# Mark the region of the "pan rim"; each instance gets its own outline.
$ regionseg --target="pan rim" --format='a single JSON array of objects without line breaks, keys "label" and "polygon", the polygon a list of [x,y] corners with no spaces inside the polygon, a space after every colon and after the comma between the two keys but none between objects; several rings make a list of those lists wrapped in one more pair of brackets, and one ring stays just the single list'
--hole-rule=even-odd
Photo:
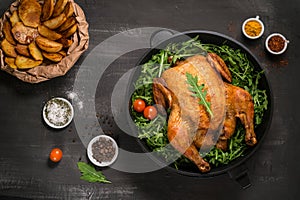
[{"label": "pan rim", "polygon": [[[266,74],[264,72],[262,77],[267,90],[268,98],[268,108],[265,112],[264,116],[264,120],[268,114],[267,120],[260,124],[259,127],[265,124],[262,131],[259,142],[253,147],[249,147],[246,151],[244,156],[238,158],[232,161],[228,164],[224,166],[212,168],[211,172],[204,173],[198,172],[184,171],[173,167],[169,165],[166,168],[177,173],[188,176],[204,178],[211,177],[223,174],[230,171],[235,168],[243,164],[252,157],[259,148],[263,142],[266,136],[269,131],[272,121],[273,109],[273,92]],[[256,57],[245,45],[233,38],[221,33],[213,31],[205,30],[192,30],[175,34],[168,39],[163,41],[145,52],[138,61],[136,66],[143,65],[147,59],[145,59],[149,57],[154,54],[154,52],[158,51],[159,47],[165,46],[173,41],[176,41],[178,38],[187,36],[191,38],[190,35],[196,35],[210,37],[215,37],[220,40],[223,40],[229,46],[235,46],[239,48],[242,52],[246,53],[248,57],[252,62],[253,67],[257,69],[264,70],[259,61]],[[137,138],[138,143],[140,144],[142,148],[145,152],[150,152],[142,141]],[[162,161],[155,157],[151,155],[151,159],[162,166],[165,166]],[[138,72],[136,70],[132,74],[130,78],[129,84],[132,84],[134,81],[134,77]]]}]

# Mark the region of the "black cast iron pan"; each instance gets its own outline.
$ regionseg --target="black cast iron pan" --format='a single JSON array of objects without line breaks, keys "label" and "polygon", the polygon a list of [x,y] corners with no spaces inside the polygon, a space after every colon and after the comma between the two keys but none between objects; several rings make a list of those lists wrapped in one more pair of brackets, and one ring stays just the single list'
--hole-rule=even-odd
[{"label": "black cast iron pan", "polygon": [[[225,166],[220,167],[212,168],[210,172],[206,173],[201,173],[195,166],[187,165],[189,166],[184,166],[179,169],[175,169],[174,167],[170,166],[168,168],[177,172],[178,173],[189,176],[195,176],[203,178],[211,177],[226,173],[228,173],[231,178],[237,180],[242,187],[245,188],[251,186],[248,175],[248,171],[244,164],[257,150],[260,146],[264,138],[267,133],[271,123],[272,115],[272,96],[271,89],[268,82],[267,78],[264,73],[260,81],[259,89],[265,89],[268,96],[268,108],[264,115],[263,123],[258,126],[255,130],[257,137],[258,143],[253,147],[249,147],[246,151],[243,157],[240,157]],[[193,38],[198,36],[202,43],[207,43],[211,44],[220,45],[224,44],[224,41],[229,46],[235,49],[239,49],[243,52],[246,53],[248,58],[252,64],[255,70],[259,71],[263,70],[263,69],[259,62],[250,50],[248,49],[242,44],[232,38],[222,34],[214,32],[208,31],[191,31],[187,32],[176,34],[172,36],[168,39],[155,46],[147,52],[140,60],[137,64],[138,67],[145,63],[155,54],[161,49],[162,49],[171,43],[177,43],[187,41],[188,38]],[[133,72],[129,81],[129,86],[127,94],[131,95],[134,88],[133,84],[139,76],[140,72],[140,68],[135,68],[137,69]],[[129,123],[131,126],[133,131],[138,132],[133,122],[131,117],[129,115]],[[145,151],[150,151],[146,144],[143,141],[139,140],[139,143]],[[155,162],[160,163],[165,162],[160,158],[154,157],[152,158]],[[129,104],[130,107],[130,101]]]}]

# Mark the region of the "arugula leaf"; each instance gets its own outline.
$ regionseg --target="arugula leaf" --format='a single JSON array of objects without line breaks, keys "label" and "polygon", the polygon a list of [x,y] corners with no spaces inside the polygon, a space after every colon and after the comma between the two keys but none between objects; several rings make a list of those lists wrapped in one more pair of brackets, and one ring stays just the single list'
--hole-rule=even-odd
[{"label": "arugula leaf", "polygon": [[[245,89],[252,95],[254,103],[255,119],[255,127],[262,123],[265,112],[268,108],[268,97],[266,91],[260,87],[260,81],[263,71],[257,71],[246,55],[239,49],[235,49],[227,45],[226,42],[220,45],[202,43],[197,36],[190,40],[183,42],[169,44],[166,48],[159,51],[155,54],[145,63],[141,66],[141,74],[134,84],[135,90],[132,96],[132,102],[137,98],[143,98],[149,105],[154,103],[153,93],[152,88],[153,78],[160,76],[162,72],[168,69],[180,61],[196,54],[206,55],[206,52],[212,52],[217,54],[224,60],[232,74],[232,84]],[[167,123],[161,122],[164,118],[157,118],[156,122],[145,119],[141,113],[137,113],[132,108],[131,113],[139,131],[139,138],[146,141],[147,145],[152,151],[157,153],[168,161],[173,159],[179,152],[170,146],[166,146],[169,142],[167,136]],[[243,156],[245,151],[248,147],[246,146],[244,141],[245,131],[243,126],[237,124],[235,133],[228,141],[229,146],[227,152],[214,148],[207,154],[205,155],[204,159],[214,166],[221,166],[227,164],[238,157]],[[189,159],[183,156],[174,162],[175,168],[188,165],[194,166]]]},{"label": "arugula leaf", "polygon": [[189,90],[194,93],[193,94],[192,96],[196,97],[200,99],[199,104],[204,105],[207,111],[210,115],[212,118],[213,116],[213,115],[212,111],[210,107],[210,102],[206,101],[205,96],[206,98],[207,92],[208,91],[204,90],[204,84],[200,85],[198,85],[198,78],[197,76],[193,77],[192,74],[188,73],[186,73],[187,81],[187,83],[190,85]]},{"label": "arugula leaf", "polygon": [[86,163],[82,162],[78,162],[77,165],[82,174],[80,178],[81,179],[90,182],[95,182],[108,183],[112,183],[108,180],[107,180],[105,176],[100,171],[96,171],[94,167]]}]

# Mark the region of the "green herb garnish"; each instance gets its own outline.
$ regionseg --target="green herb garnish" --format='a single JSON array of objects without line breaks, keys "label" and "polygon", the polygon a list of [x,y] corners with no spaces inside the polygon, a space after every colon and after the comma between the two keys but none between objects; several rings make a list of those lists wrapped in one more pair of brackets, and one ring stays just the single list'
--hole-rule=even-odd
[{"label": "green herb garnish", "polygon": [[105,176],[100,171],[96,171],[94,167],[86,163],[82,162],[78,162],[77,165],[79,169],[82,174],[80,178],[81,179],[90,182],[95,182],[108,183],[112,183],[108,180],[107,180]]},{"label": "green herb garnish", "polygon": [[241,123],[238,123],[237,125],[235,134],[231,137],[228,143],[228,147],[227,151],[224,151],[215,147],[211,149],[209,153],[205,155],[204,159],[211,164],[215,166],[223,165],[227,164],[231,161],[241,156],[243,156],[243,154],[247,147],[244,141],[245,141],[244,136],[244,129]]},{"label": "green herb garnish", "polygon": [[213,114],[211,109],[210,106],[211,105],[210,102],[206,101],[207,90],[204,90],[204,84],[198,85],[198,78],[197,76],[193,77],[192,74],[188,73],[186,73],[187,81],[188,85],[189,83],[189,87],[188,89],[192,92],[192,96],[200,99],[199,102],[200,105],[204,105],[207,111],[210,115],[212,118],[213,116]]},{"label": "green herb garnish", "polygon": [[208,52],[213,52],[217,54],[224,60],[232,74],[232,85],[234,85],[243,88],[248,91],[251,95],[253,99],[254,103],[255,121],[255,126],[261,124],[264,113],[267,109],[268,103],[268,98],[265,90],[261,90],[259,87],[259,82],[263,71],[256,71],[247,57],[246,54],[242,53],[239,49],[235,49],[231,48],[225,44],[220,46],[212,44],[204,44],[200,46]]},{"label": "green herb garnish", "polygon": [[[163,72],[171,67],[177,62],[191,56],[198,54],[206,55],[206,52],[213,52],[220,56],[225,62],[232,74],[233,79],[231,84],[245,89],[252,95],[254,103],[255,119],[254,123],[255,127],[262,123],[263,116],[268,107],[268,98],[265,90],[259,88],[260,79],[263,71],[257,71],[247,57],[247,55],[240,50],[231,48],[225,43],[221,45],[209,44],[203,43],[196,37],[184,42],[169,44],[166,48],[153,55],[151,59],[142,66],[140,75],[135,83],[135,91],[132,96],[132,102],[138,98],[143,98],[149,105],[154,103],[152,88],[152,82],[153,78],[159,77]],[[177,157],[179,153],[173,148],[169,144],[167,137],[167,123],[163,123],[167,118],[158,116],[155,121],[146,120],[141,114],[131,110],[134,121],[139,130],[139,138],[145,141],[150,149],[163,157],[167,161]],[[247,147],[244,140],[245,134],[244,127],[238,122],[234,135],[228,141],[228,151],[223,151],[214,147],[209,153],[205,155],[204,159],[214,166],[218,166],[225,165],[237,158],[243,156]],[[192,162],[182,156],[174,162],[175,168],[180,168],[180,166]]]}]

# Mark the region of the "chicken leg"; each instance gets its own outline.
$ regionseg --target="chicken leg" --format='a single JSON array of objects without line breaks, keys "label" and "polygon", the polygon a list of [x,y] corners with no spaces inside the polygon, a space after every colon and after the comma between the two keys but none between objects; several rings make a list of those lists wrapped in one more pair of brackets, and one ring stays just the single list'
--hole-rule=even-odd
[{"label": "chicken leg", "polygon": [[227,140],[231,138],[235,131],[236,120],[238,117],[241,121],[246,131],[245,137],[245,141],[247,145],[252,146],[257,143],[256,136],[254,129],[254,124],[253,120],[254,116],[254,106],[251,95],[245,90],[236,86],[227,83],[225,84],[226,106],[226,114],[225,121],[223,129],[223,133],[220,137],[217,143],[216,147],[223,150],[227,150]]},{"label": "chicken leg", "polygon": [[181,111],[182,111],[177,98],[172,91],[168,89],[164,83],[163,79],[159,78],[155,78],[153,82],[153,91],[155,102],[159,103],[167,108],[165,109],[171,108],[171,111],[168,122],[168,128],[167,133],[168,139],[173,147],[182,154],[193,162],[194,162],[201,172],[206,172],[210,171],[210,164],[203,160],[203,159],[200,155],[196,147],[193,142],[193,136],[190,135],[191,126],[182,119]]}]

